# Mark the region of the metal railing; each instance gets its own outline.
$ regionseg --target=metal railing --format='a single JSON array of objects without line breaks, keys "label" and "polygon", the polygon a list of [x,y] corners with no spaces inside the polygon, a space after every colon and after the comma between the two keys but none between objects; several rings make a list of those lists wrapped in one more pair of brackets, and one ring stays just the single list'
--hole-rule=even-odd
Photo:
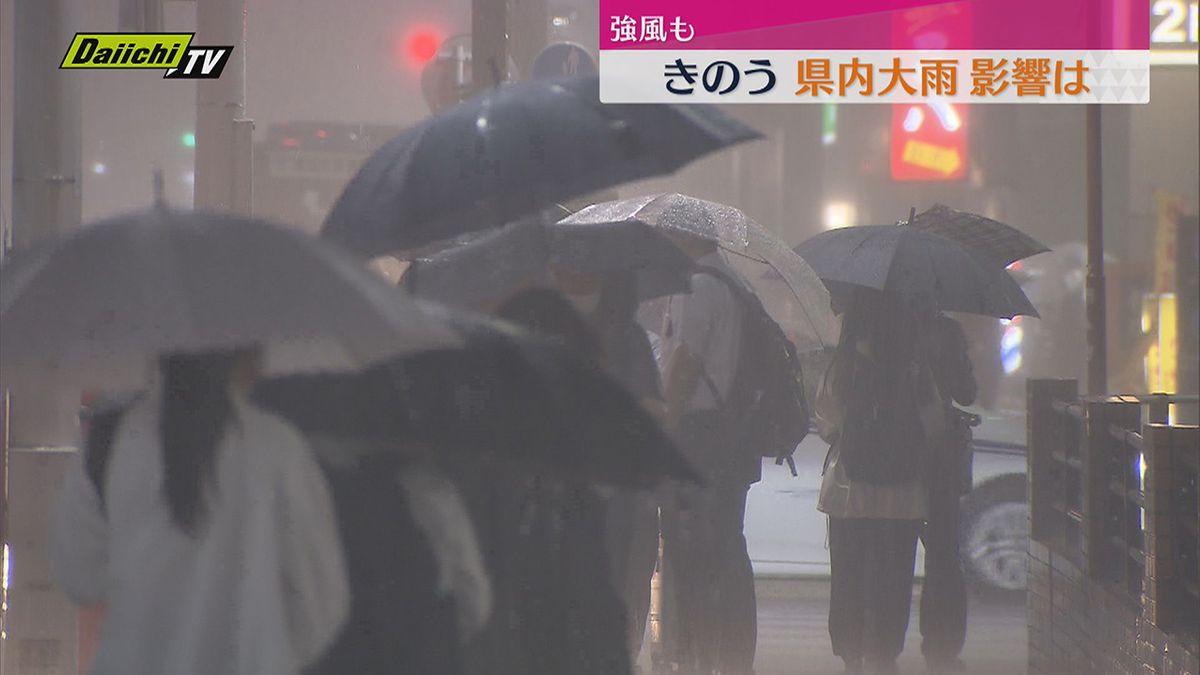
[{"label": "metal railing", "polygon": [[1031,536],[1087,573],[1088,577],[1141,607],[1160,629],[1191,631],[1200,624],[1200,480],[1196,466],[1200,463],[1200,429],[1193,425],[1168,425],[1168,411],[1175,407],[1195,405],[1197,396],[1131,396],[1079,397],[1075,380],[1030,380],[1028,390],[1028,416]]}]

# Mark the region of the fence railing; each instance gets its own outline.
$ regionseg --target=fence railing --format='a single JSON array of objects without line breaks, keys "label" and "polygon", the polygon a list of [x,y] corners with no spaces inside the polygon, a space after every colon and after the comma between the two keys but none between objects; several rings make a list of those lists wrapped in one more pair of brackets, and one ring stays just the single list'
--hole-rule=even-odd
[{"label": "fence railing", "polygon": [[1156,625],[1168,630],[1191,630],[1200,624],[1200,482],[1197,467],[1200,462],[1200,428],[1166,424],[1170,404],[1195,404],[1196,396],[1115,396],[1080,398],[1075,380],[1030,380],[1028,387],[1028,412],[1031,536],[1087,573],[1092,580],[1141,606]]}]

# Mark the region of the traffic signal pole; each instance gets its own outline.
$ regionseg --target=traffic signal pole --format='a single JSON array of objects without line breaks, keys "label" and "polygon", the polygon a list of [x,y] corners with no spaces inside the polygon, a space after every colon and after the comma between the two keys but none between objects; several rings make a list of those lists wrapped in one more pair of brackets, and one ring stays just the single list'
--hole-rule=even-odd
[{"label": "traffic signal pole", "polygon": [[252,209],[252,121],[245,119],[245,0],[204,0],[197,3],[196,32],[193,44],[211,46],[233,45],[233,50],[220,78],[197,80],[197,98],[194,206],[199,209],[217,209],[249,214]]},{"label": "traffic signal pole", "polygon": [[1086,290],[1087,344],[1087,392],[1091,395],[1101,395],[1107,392],[1106,286],[1104,270],[1103,207],[1103,185],[1101,105],[1089,103],[1086,107],[1086,162],[1087,266]]}]

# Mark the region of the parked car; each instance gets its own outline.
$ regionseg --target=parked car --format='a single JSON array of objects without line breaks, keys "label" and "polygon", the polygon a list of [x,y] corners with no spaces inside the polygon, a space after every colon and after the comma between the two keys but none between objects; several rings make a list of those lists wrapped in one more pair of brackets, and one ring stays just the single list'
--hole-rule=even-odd
[{"label": "parked car", "polygon": [[[974,467],[972,491],[963,499],[962,553],[968,576],[983,587],[1006,591],[1024,590],[1026,579],[1029,510],[1026,490],[1025,413],[972,410],[982,417],[982,424],[974,430]],[[787,466],[776,466],[772,460],[764,460],[763,480],[750,489],[746,512],[745,533],[756,576],[827,576],[829,572],[826,516],[816,510],[822,467],[829,447],[813,432],[801,443],[794,456],[797,474],[794,478]],[[918,551],[918,575],[923,567],[923,551]]]}]

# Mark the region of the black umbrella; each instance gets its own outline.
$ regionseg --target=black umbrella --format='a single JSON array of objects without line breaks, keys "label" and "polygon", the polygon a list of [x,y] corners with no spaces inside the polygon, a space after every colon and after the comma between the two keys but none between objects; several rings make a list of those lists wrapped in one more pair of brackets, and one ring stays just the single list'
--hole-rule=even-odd
[{"label": "black umbrella", "polygon": [[602,277],[615,276],[636,279],[639,298],[643,300],[688,291],[694,261],[667,236],[637,223],[567,225],[545,222],[538,218],[533,218],[493,231],[483,233],[429,256],[412,261],[403,278],[404,287],[415,295],[454,306],[472,309],[487,309],[525,288],[554,285],[550,276],[550,267]]},{"label": "black umbrella", "polygon": [[695,480],[695,474],[660,427],[614,379],[554,344],[495,321],[460,319],[457,325],[466,339],[466,347],[425,352],[354,375],[338,374],[296,375],[266,380],[255,391],[256,401],[286,417],[309,435],[367,440],[371,446],[396,448],[405,440],[429,442],[441,449],[482,460],[520,464],[531,470],[596,482],[646,488],[665,478]]},{"label": "black umbrella", "polygon": [[1002,267],[988,263],[956,241],[901,225],[847,227],[823,232],[802,243],[794,250],[805,258],[834,294],[839,293],[849,286],[867,287],[909,299],[925,296],[940,309],[1007,318],[1020,314],[1038,317],[1036,311],[1017,283]]},{"label": "black umbrella", "polygon": [[408,129],[373,154],[346,187],[326,219],[321,235],[367,257],[414,249],[470,231],[500,226],[558,202],[629,181],[672,172],[697,158],[729,145],[761,137],[753,129],[710,106],[600,104],[596,77],[536,81],[497,88]]},{"label": "black umbrella", "polygon": [[716,263],[727,270],[757,296],[770,316],[784,330],[801,353],[835,345],[837,323],[829,307],[828,293],[809,264],[773,234],[735,207],[674,193],[664,193],[607,202],[587,207],[560,222],[576,226],[643,226],[672,236],[710,242],[716,245]]},{"label": "black umbrella", "polygon": [[915,216],[908,224],[913,228],[955,240],[971,249],[979,251],[986,259],[1005,267],[1014,262],[1040,253],[1051,251],[1048,247],[1027,234],[1011,226],[981,215],[957,210],[938,203],[929,209]]}]

